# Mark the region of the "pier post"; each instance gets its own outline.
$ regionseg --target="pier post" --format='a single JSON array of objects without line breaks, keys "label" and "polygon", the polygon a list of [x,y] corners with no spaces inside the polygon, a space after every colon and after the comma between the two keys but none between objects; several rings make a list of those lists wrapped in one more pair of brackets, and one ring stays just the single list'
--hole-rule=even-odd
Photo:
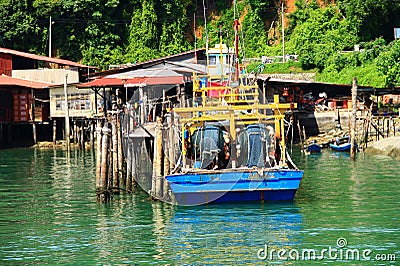
[{"label": "pier post", "polygon": [[101,158],[101,185],[100,190],[97,191],[98,195],[98,199],[99,199],[103,202],[108,202],[110,197],[110,193],[108,190],[109,181],[108,178],[108,155],[109,143],[109,139],[111,132],[111,131],[108,127],[106,122],[102,129],[103,136],[102,137]]},{"label": "pier post", "polygon": [[102,133],[101,122],[99,121],[97,121],[96,133],[97,135],[97,141],[96,160],[96,189],[99,189],[101,186],[101,164],[102,146]]},{"label": "pier post", "polygon": [[119,187],[118,168],[118,138],[117,129],[116,122],[117,124],[116,117],[115,113],[112,117],[111,125],[112,129],[112,150],[111,148],[112,154],[112,161],[111,166],[112,164],[112,169],[113,187],[115,187],[115,188]]},{"label": "pier post", "polygon": [[90,145],[92,149],[94,149],[95,133],[95,121],[93,120],[91,120],[90,123],[91,128],[90,133]]},{"label": "pier post", "polygon": [[126,158],[127,162],[126,169],[126,190],[129,192],[133,191],[132,190],[132,178],[131,174],[132,168],[132,157],[134,156],[132,150],[133,143],[132,142],[129,138],[127,141],[126,150]]},{"label": "pier post", "polygon": [[127,169],[125,168],[124,159],[122,145],[122,138],[121,123],[120,114],[119,111],[116,115],[117,136],[118,158],[118,178],[121,186],[121,181],[122,183],[122,184],[126,185],[126,175],[124,175],[124,168]]},{"label": "pier post", "polygon": [[67,82],[68,74],[65,75],[64,85],[64,89],[65,107],[65,136],[67,152],[71,151],[70,150],[70,129],[69,110],[68,98],[67,87]]},{"label": "pier post", "polygon": [[34,121],[32,124],[32,127],[33,139],[35,145],[37,142],[37,136],[36,125]]},{"label": "pier post", "polygon": [[350,135],[351,145],[350,156],[351,160],[354,160],[355,158],[355,148],[356,150],[355,141],[355,137],[357,113],[357,80],[354,76],[353,80],[352,91],[352,122]]},{"label": "pier post", "polygon": [[57,122],[54,118],[53,123],[53,145],[56,145],[57,133]]},{"label": "pier post", "polygon": [[390,129],[390,120],[389,119],[392,119],[390,118],[388,119],[387,120],[386,118],[387,126],[387,135],[386,133],[387,137],[389,137]]},{"label": "pier post", "polygon": [[156,122],[157,123],[155,129],[154,149],[153,170],[152,191],[153,197],[157,197],[162,194],[160,193],[162,188],[161,184],[162,170],[163,161],[162,158],[163,151],[162,153],[162,119],[159,117],[157,117]]},{"label": "pier post", "polygon": [[73,120],[73,142],[75,145],[78,141],[77,140],[77,129],[76,120]]},{"label": "pier post", "polygon": [[171,134],[171,116],[169,113],[165,115],[166,121],[167,121],[163,128],[163,148],[164,152],[163,154],[164,168],[163,166],[164,171],[164,175],[165,175],[169,174],[170,168],[170,158],[169,156],[171,148],[170,136]]},{"label": "pier post", "polygon": [[85,147],[85,129],[87,124],[86,120],[83,120],[81,126],[81,144],[83,150]]}]

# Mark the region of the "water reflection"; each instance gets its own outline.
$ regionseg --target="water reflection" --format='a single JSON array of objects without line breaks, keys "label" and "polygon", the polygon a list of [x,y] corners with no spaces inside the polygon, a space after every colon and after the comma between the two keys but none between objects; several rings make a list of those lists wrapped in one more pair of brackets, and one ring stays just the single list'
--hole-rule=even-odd
[{"label": "water reflection", "polygon": [[281,248],[300,244],[302,240],[300,234],[302,227],[303,218],[299,207],[292,203],[282,204],[262,204],[254,203],[230,205],[210,205],[206,206],[186,207],[181,206],[175,207],[162,203],[152,203],[154,226],[154,236],[156,240],[156,250],[155,259],[163,261],[167,258],[172,259],[176,264],[189,263],[230,263],[237,261],[256,263],[261,261],[257,258],[257,251],[266,244],[272,247]]}]

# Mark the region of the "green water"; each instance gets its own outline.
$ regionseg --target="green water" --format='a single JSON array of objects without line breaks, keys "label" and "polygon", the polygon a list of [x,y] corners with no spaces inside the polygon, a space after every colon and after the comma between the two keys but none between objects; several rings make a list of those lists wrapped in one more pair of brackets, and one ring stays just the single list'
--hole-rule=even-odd
[{"label": "green water", "polygon": [[[96,204],[95,187],[95,155],[89,151],[72,151],[68,158],[65,151],[57,150],[16,149],[0,151],[0,265],[64,264],[75,265],[149,265],[216,264],[233,265],[241,263],[252,265],[266,264],[293,265],[325,264],[336,265],[394,265],[400,261],[400,211],[399,202],[400,182],[399,178],[400,162],[385,156],[358,156],[356,163],[351,163],[348,156],[324,151],[322,155],[305,157],[296,151],[294,158],[300,168],[305,170],[305,177],[293,203],[255,203],[228,205],[214,205],[191,207],[175,207],[162,203],[149,201],[147,195],[141,193],[116,195],[109,205]],[[321,261],[309,256],[307,261],[296,260],[295,251],[301,252],[305,249],[314,249],[317,253],[330,247],[339,249],[335,256],[325,256]],[[344,251],[355,248],[360,252],[371,250],[370,256],[359,258],[338,256],[339,250]],[[382,261],[375,259],[375,255],[387,255],[396,254],[396,261]],[[344,238],[348,244],[340,249],[336,243],[339,238]],[[278,256],[275,250],[286,249],[286,256]],[[289,251],[293,259],[288,258]],[[268,255],[264,260],[265,250]]]}]

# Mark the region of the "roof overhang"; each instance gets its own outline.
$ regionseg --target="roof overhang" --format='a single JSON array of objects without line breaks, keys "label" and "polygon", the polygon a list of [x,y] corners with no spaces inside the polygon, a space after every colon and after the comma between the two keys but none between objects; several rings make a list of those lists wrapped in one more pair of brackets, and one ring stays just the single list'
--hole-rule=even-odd
[{"label": "roof overhang", "polygon": [[62,65],[74,67],[83,68],[97,69],[96,67],[88,66],[82,64],[67,60],[57,58],[42,56],[24,52],[14,50],[0,47],[0,53],[13,55],[31,59],[41,61]]},{"label": "roof overhang", "polygon": [[13,86],[29,88],[34,89],[44,89],[49,88],[55,84],[51,84],[33,81],[16,78],[10,77],[5,75],[1,75],[0,78],[0,87],[8,87]]}]

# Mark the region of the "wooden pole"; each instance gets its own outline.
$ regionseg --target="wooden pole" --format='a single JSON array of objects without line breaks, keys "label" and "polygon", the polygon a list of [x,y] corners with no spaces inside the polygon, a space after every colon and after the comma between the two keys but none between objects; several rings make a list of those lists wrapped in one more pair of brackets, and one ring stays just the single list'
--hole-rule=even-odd
[{"label": "wooden pole", "polygon": [[103,137],[102,135],[101,165],[101,188],[100,193],[101,197],[103,197],[102,201],[108,201],[109,197],[108,186],[109,185],[108,178],[108,157],[109,143],[109,139],[111,132],[111,131],[108,127],[106,122],[102,129]]},{"label": "wooden pole", "polygon": [[167,123],[163,129],[163,146],[164,154],[163,152],[164,162],[164,175],[165,175],[169,174],[170,166],[170,160],[169,156],[171,148],[170,137],[171,118],[170,114],[166,114],[165,118],[166,116]]},{"label": "wooden pole", "polygon": [[96,160],[96,189],[100,189],[101,187],[101,170],[102,142],[102,133],[101,122],[99,121],[97,121],[96,133],[97,135],[97,141]]},{"label": "wooden pole", "polygon": [[161,195],[161,193],[162,185],[161,187],[162,167],[163,163],[162,156],[163,152],[162,151],[162,119],[159,117],[157,117],[156,122],[155,134],[154,147],[153,171],[153,175],[152,190],[153,196],[159,197],[157,196]]},{"label": "wooden pole", "polygon": [[174,114],[175,113],[171,112],[169,117],[170,121],[168,121],[168,116],[167,119],[167,123],[169,126],[169,151],[168,155],[169,163],[169,173],[170,173],[174,170],[175,166],[176,159],[175,156],[175,130],[174,132],[175,126],[175,119]]},{"label": "wooden pole", "polygon": [[68,101],[67,86],[67,82],[68,74],[65,74],[64,87],[65,106],[65,136],[67,152],[71,151],[70,150],[70,130],[69,111]]},{"label": "wooden pole", "polygon": [[143,87],[139,87],[139,95],[140,111],[140,123],[143,124],[145,123],[145,119],[144,106],[144,98]]},{"label": "wooden pole", "polygon": [[83,122],[82,120],[81,129],[81,145],[83,149],[85,146],[85,130],[87,123],[85,120]]},{"label": "wooden pole", "polygon": [[282,25],[281,24],[282,30],[282,63],[285,63],[285,47],[284,30],[284,2],[282,1],[281,9],[281,13]]},{"label": "wooden pole", "polygon": [[37,142],[37,136],[36,125],[34,121],[32,124],[32,127],[33,139],[35,145]]},{"label": "wooden pole", "polygon": [[56,145],[57,135],[57,122],[55,118],[53,121],[53,145]]},{"label": "wooden pole", "polygon": [[132,156],[133,158],[132,149],[133,143],[129,140],[127,141],[126,154],[127,165],[126,172],[126,190],[129,192],[133,191],[132,190],[132,178],[131,174],[132,164]]},{"label": "wooden pole", "polygon": [[90,143],[92,150],[94,147],[94,142],[95,138],[94,134],[95,130],[95,124],[94,120],[91,120],[90,123],[91,130],[90,131]]},{"label": "wooden pole", "polygon": [[387,135],[386,133],[387,137],[389,137],[390,129],[390,120],[388,119],[386,120],[387,124],[386,122],[387,126]]},{"label": "wooden pole", "polygon": [[121,181],[125,186],[126,182],[126,174],[125,176],[123,171],[124,167],[124,159],[122,145],[122,139],[121,122],[120,115],[118,112],[116,115],[117,139],[118,157],[118,178],[121,186]]},{"label": "wooden pole", "polygon": [[74,144],[78,143],[77,138],[77,129],[76,120],[73,120],[73,127],[72,125],[73,131],[72,133],[73,137],[73,143],[76,143]]},{"label": "wooden pole", "polygon": [[356,147],[355,142],[356,119],[357,119],[357,79],[355,78],[353,78],[352,93],[352,123],[350,135],[351,145],[350,157],[352,161],[353,160],[355,159],[355,151]]},{"label": "wooden pole", "polygon": [[116,123],[116,117],[117,116],[113,115],[111,124],[112,128],[112,169],[113,185],[115,188],[119,187],[118,170],[118,139]]},{"label": "wooden pole", "polygon": [[162,195],[162,190],[163,186],[162,182],[162,178],[163,172],[162,174],[163,160],[163,134],[162,119],[158,117],[157,122],[156,136],[157,140],[157,148],[156,175],[156,195],[159,197],[163,196]]}]

